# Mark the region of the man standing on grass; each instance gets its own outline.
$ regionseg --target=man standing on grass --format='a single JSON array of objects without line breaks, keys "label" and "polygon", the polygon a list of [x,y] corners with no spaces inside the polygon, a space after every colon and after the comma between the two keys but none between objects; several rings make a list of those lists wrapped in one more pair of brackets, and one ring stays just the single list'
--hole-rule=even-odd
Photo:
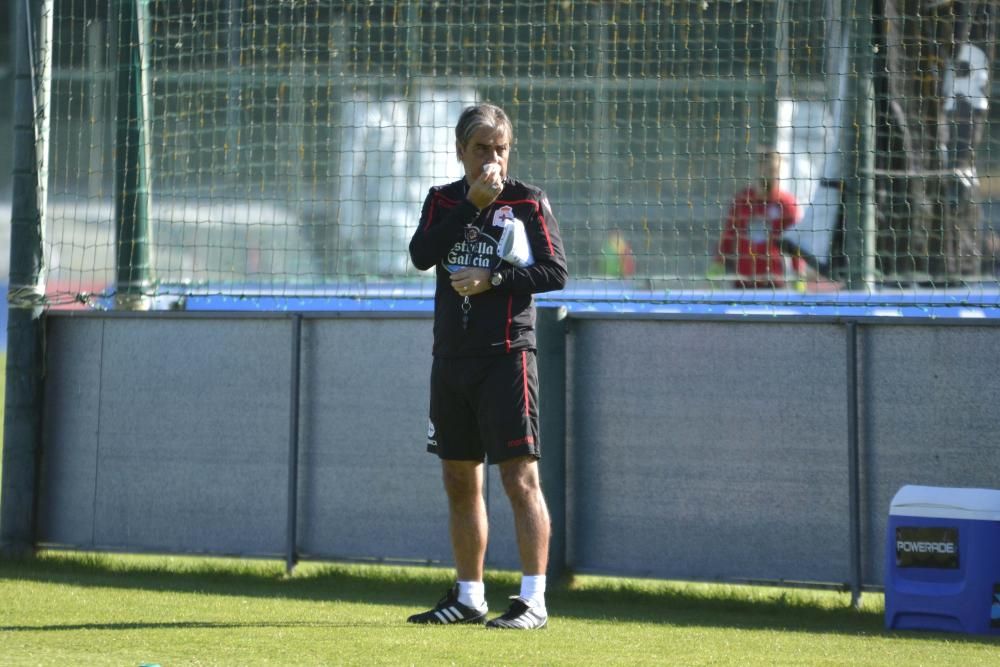
[{"label": "man standing on grass", "polygon": [[540,454],[534,294],[563,288],[568,276],[562,241],[546,195],[540,189],[509,177],[508,165],[514,130],[504,110],[487,103],[465,108],[456,126],[456,151],[466,175],[456,182],[431,188],[409,248],[413,264],[422,271],[436,266],[436,286],[428,451],[441,458],[444,485],[449,505],[449,525],[458,581],[432,610],[411,616],[408,622],[436,624],[485,623],[487,610],[483,579],[488,530],[486,507],[483,497],[484,462],[498,465],[505,492],[511,502],[523,575],[519,596],[514,596],[507,612],[485,624],[493,628],[537,629],[546,626],[545,586],[550,530],[549,515],[540,485],[538,462]]}]

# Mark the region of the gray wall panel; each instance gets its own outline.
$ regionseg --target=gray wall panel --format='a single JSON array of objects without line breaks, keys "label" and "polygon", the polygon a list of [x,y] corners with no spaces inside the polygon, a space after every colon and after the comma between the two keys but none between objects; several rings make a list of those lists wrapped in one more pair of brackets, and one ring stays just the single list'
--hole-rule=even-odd
[{"label": "gray wall panel", "polygon": [[847,495],[844,364],[845,346],[842,329],[835,326],[802,326],[760,323],[637,322],[590,320],[573,322],[572,355],[573,548],[574,565],[581,569],[681,578],[751,578],[847,581]]},{"label": "gray wall panel", "polygon": [[307,321],[304,331],[303,354],[302,435],[299,540],[302,553],[347,558],[390,558],[452,562],[447,527],[447,509],[437,458],[426,452],[432,331],[430,318],[409,319],[320,319]]},{"label": "gray wall panel", "polygon": [[891,499],[901,486],[909,484],[949,487],[1000,488],[1000,327],[944,327],[896,326],[892,327],[866,327],[862,341],[865,378],[863,382],[864,431],[864,490],[867,509],[864,526],[867,556],[864,569],[866,581],[882,583],[885,533]]},{"label": "gray wall panel", "polygon": [[108,320],[103,341],[98,472],[95,503],[95,546],[113,548],[254,554],[281,554],[285,532],[290,362],[290,323],[283,319],[220,320],[160,318]]},{"label": "gray wall panel", "polygon": [[93,547],[94,515],[94,496],[97,477],[102,353],[102,340],[105,322],[97,319],[46,318],[46,374],[44,392],[43,442],[39,473],[41,493],[38,500],[38,540],[44,543],[65,544],[87,547]]},{"label": "gray wall panel", "polygon": [[[850,573],[845,325],[811,320],[669,320],[571,319],[567,353],[569,566],[583,571],[689,579],[751,579],[845,583]],[[288,317],[160,315],[49,316],[38,541],[84,548],[282,555],[285,543],[292,323]],[[397,559],[452,564],[446,506],[437,459],[425,453],[431,336],[430,317],[376,317],[306,317],[303,329],[298,520],[299,552],[306,557]],[[881,585],[885,522],[891,496],[904,484],[1000,488],[1000,448],[996,447],[1000,326],[952,326],[869,321],[859,323],[863,582]],[[490,567],[519,567],[509,507],[496,469],[489,471]]]}]

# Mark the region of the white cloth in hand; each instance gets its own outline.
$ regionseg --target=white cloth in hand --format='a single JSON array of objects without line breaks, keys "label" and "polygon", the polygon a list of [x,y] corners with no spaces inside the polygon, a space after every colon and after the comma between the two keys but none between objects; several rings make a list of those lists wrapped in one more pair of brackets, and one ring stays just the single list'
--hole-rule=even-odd
[{"label": "white cloth in hand", "polygon": [[504,229],[498,242],[498,253],[501,258],[514,266],[522,268],[530,266],[534,264],[533,256],[523,223],[518,218],[505,220]]}]

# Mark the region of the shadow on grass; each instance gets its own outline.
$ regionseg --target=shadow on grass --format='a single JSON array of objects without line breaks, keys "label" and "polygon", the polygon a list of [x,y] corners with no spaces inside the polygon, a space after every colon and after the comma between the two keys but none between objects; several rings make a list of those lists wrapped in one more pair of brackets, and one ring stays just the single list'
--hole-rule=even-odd
[{"label": "shadow on grass", "polygon": [[[120,560],[113,556],[86,554],[0,560],[0,578],[79,586],[115,587],[124,589],[307,600],[330,603],[349,602],[405,606],[417,611],[430,607],[452,583],[452,570],[374,565],[305,563],[289,578],[281,562],[197,560],[190,566],[165,566],[163,560]],[[882,611],[816,603],[798,589],[754,594],[753,587],[737,586],[704,587],[651,582],[627,583],[633,580],[595,579],[582,584],[569,579],[551,585],[546,595],[549,611],[555,617],[603,622],[655,623],[683,627],[721,627],[851,635],[904,636],[908,638],[998,644],[992,637],[921,632],[890,633],[884,629]],[[518,574],[501,572],[487,575],[488,601],[492,610],[506,609],[506,595],[517,593]],[[43,627],[0,627],[0,631],[75,629],[56,624]],[[226,624],[194,623],[190,627],[230,627]],[[110,624],[124,630],[134,624]],[[231,627],[244,627],[246,623],[233,623]]]},{"label": "shadow on grass", "polygon": [[264,623],[244,622],[192,622],[131,622],[109,623],[85,623],[30,625],[0,626],[0,632],[76,631],[87,631],[96,630],[119,631],[155,629],[224,629],[247,628],[320,628],[373,627],[382,625],[377,623],[354,623],[332,622],[327,623],[311,622],[268,622]]}]

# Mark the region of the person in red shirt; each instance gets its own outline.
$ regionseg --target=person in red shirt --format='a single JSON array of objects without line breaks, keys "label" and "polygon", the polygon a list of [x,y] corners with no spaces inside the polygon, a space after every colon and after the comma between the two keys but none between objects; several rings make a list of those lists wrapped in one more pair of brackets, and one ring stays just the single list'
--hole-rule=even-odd
[{"label": "person in red shirt", "polygon": [[733,199],[718,245],[716,265],[729,275],[737,275],[734,286],[740,288],[778,288],[805,278],[807,266],[800,250],[782,237],[783,232],[796,224],[800,218],[800,209],[793,195],[781,189],[779,181],[781,155],[773,149],[761,152],[758,182],[738,193]]}]

